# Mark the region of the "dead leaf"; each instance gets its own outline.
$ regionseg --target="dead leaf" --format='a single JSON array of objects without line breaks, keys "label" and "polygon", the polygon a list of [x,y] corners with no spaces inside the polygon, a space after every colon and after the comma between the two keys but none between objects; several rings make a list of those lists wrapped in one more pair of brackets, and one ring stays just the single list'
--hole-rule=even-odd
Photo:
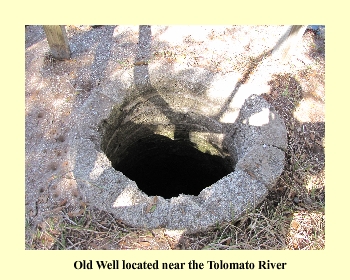
[{"label": "dead leaf", "polygon": [[142,61],[138,61],[134,63],[135,66],[148,65],[148,62],[143,60]]},{"label": "dead leaf", "polygon": [[296,196],[296,192],[294,190],[290,190],[289,195],[288,193],[288,198],[291,199],[292,199]]},{"label": "dead leaf", "polygon": [[38,202],[46,203],[48,199],[48,195],[44,195],[40,196],[38,200],[40,201]]},{"label": "dead leaf", "polygon": [[52,235],[58,235],[60,233],[59,230],[55,229],[51,229],[50,232]]},{"label": "dead leaf", "polygon": [[85,208],[86,206],[87,208],[87,203],[83,202],[82,203],[81,201],[80,206]]},{"label": "dead leaf", "polygon": [[142,246],[150,246],[150,243],[147,241],[141,241],[138,243]]},{"label": "dead leaf", "polygon": [[319,146],[323,147],[323,143],[320,141],[315,141]]},{"label": "dead leaf", "polygon": [[300,226],[299,222],[294,220],[291,222],[291,227],[297,230]]},{"label": "dead leaf", "polygon": [[61,211],[64,207],[62,205],[61,207],[57,207],[52,210],[54,213]]},{"label": "dead leaf", "polygon": [[90,226],[91,222],[91,220],[88,220],[87,223],[84,228],[88,228]]},{"label": "dead leaf", "polygon": [[71,217],[75,217],[81,215],[80,212],[81,214],[81,210],[79,209],[72,211],[68,213],[68,216]]},{"label": "dead leaf", "polygon": [[61,201],[58,206],[65,206],[68,200],[66,199],[65,199]]}]

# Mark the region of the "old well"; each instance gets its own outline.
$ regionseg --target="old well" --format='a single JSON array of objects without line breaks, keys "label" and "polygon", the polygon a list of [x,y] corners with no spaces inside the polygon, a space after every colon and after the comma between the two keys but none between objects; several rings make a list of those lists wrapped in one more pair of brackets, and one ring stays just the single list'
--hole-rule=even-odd
[{"label": "old well", "polygon": [[86,200],[96,207],[112,213],[119,219],[131,226],[153,228],[162,227],[193,232],[203,230],[219,222],[237,219],[260,203],[283,171],[286,142],[286,130],[282,120],[264,99],[250,89],[239,83],[239,77],[232,73],[213,73],[203,69],[174,67],[170,69],[163,65],[141,65],[130,71],[121,73],[118,79],[110,81],[94,89],[82,108],[73,113],[80,121],[77,129],[77,133],[70,138],[71,149],[70,154],[74,167],[74,175],[80,191]]}]

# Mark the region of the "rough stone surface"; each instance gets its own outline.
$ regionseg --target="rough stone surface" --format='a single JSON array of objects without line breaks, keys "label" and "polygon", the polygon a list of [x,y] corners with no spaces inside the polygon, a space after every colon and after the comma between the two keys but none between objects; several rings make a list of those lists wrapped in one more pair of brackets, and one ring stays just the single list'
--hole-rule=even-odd
[{"label": "rough stone surface", "polygon": [[[170,69],[163,65],[144,65],[135,67],[134,73],[124,73],[124,77],[134,77],[135,81],[127,79],[123,82],[111,82],[94,90],[81,108],[75,112],[79,117],[80,123],[76,124],[76,134],[69,136],[69,154],[74,166],[73,174],[85,199],[98,208],[114,213],[119,219],[132,226],[154,228],[161,227],[192,232],[203,230],[219,222],[237,219],[262,201],[283,170],[284,162],[284,150],[286,146],[286,132],[283,122],[265,100],[251,92],[240,96],[235,95],[237,79],[231,74],[214,73],[206,70],[193,68],[189,71],[176,65]],[[226,155],[230,158],[234,171],[201,191],[198,196],[184,194],[168,199],[158,196],[149,196],[139,189],[136,183],[112,167],[112,162],[127,156],[127,148],[140,139],[157,134],[173,139],[177,133],[181,136],[187,135],[197,148],[204,147],[205,152],[222,156]],[[119,148],[126,151],[118,152]],[[119,147],[119,141],[123,146]],[[227,100],[233,101],[228,104]]]}]

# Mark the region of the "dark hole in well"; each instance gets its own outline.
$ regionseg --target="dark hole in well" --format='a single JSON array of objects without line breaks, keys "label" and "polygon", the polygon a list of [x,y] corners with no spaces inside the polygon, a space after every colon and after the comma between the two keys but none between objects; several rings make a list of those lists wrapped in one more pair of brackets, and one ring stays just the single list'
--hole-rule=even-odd
[{"label": "dark hole in well", "polygon": [[148,195],[152,196],[157,195],[166,198],[176,197],[180,194],[197,195],[205,188],[209,186],[228,174],[232,171],[232,166],[229,157],[223,157],[202,152],[198,150],[194,144],[189,141],[183,140],[173,140],[167,137],[158,135],[153,135],[140,139],[129,147],[118,160],[118,163],[114,162],[113,167],[117,170],[121,171],[124,175],[135,181],[140,189]]}]

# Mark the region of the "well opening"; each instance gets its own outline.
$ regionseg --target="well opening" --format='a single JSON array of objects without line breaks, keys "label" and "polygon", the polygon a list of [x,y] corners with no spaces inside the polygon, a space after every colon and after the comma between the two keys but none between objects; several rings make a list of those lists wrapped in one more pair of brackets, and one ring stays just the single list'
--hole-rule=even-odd
[{"label": "well opening", "polygon": [[201,152],[191,142],[182,140],[174,140],[164,136],[155,134],[149,137],[141,139],[127,149],[127,155],[112,167],[120,171],[125,175],[136,182],[139,188],[148,195],[158,195],[167,198],[178,196],[180,194],[197,195],[204,189],[217,181],[232,171],[229,161],[219,156]]},{"label": "well opening", "polygon": [[111,162],[114,169],[121,172],[130,179],[136,182],[140,190],[150,196],[161,196],[165,198],[175,197],[181,194],[192,195],[197,195],[203,190],[230,173],[234,170],[234,161],[222,144],[222,138],[218,137],[221,127],[213,126],[213,122],[201,116],[192,108],[191,112],[177,112],[170,107],[169,101],[165,101],[161,95],[147,97],[138,97],[114,108],[108,118],[102,122],[102,149]]}]

